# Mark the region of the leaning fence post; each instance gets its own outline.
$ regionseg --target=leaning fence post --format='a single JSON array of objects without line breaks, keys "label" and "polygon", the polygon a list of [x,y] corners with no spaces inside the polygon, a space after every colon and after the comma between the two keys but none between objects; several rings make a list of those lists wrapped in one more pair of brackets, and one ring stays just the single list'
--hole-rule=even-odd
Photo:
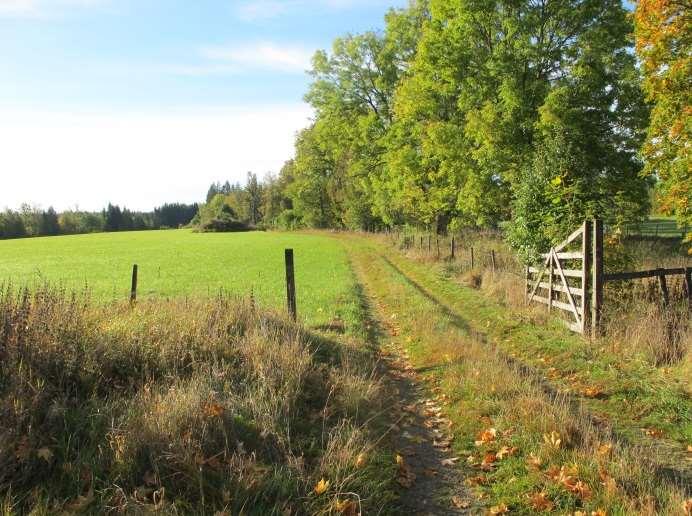
[{"label": "leaning fence post", "polygon": [[491,259],[492,269],[493,275],[496,271],[496,264],[495,253],[494,249],[492,250],[491,251]]},{"label": "leaning fence post", "polygon": [[286,249],[285,252],[286,286],[287,290],[287,302],[289,314],[295,322],[297,319],[296,294],[295,284],[294,265],[294,256],[293,249]]},{"label": "leaning fence post", "polygon": [[600,329],[601,316],[603,299],[603,277],[604,273],[603,252],[603,220],[593,220],[593,237],[592,242],[593,246],[592,259],[593,263],[592,286],[592,304],[591,308],[592,312],[592,337],[598,336]]},{"label": "leaning fence post", "polygon": [[130,302],[133,303],[136,301],[137,294],[138,272],[138,264],[133,264],[131,284]]},{"label": "leaning fence post", "polygon": [[455,258],[455,238],[456,237],[452,236],[451,241],[451,259],[454,260]]}]

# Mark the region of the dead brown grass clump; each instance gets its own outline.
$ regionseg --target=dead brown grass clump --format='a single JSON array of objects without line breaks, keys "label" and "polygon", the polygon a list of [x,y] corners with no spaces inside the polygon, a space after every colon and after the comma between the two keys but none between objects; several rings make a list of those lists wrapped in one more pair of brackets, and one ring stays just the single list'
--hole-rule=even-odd
[{"label": "dead brown grass clump", "polygon": [[[375,438],[365,423],[380,411],[379,381],[373,374],[369,355],[357,347],[341,344],[313,335],[275,314],[256,311],[250,303],[221,296],[210,301],[168,301],[104,307],[94,306],[86,296],[68,295],[47,288],[32,292],[1,288],[0,293],[0,504],[4,514],[94,511],[122,513],[155,510],[186,513],[245,512],[266,514],[327,511],[336,498],[357,497],[363,507],[379,508],[390,500],[385,468],[377,467],[377,452],[370,449]],[[367,467],[356,468],[356,458],[366,452],[371,459]],[[329,488],[318,494],[312,488],[321,480],[329,481]]]}]

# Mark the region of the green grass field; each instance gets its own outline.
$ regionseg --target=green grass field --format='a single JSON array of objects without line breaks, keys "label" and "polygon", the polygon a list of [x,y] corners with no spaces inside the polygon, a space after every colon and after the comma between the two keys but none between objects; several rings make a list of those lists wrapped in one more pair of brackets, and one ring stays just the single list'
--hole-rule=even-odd
[{"label": "green grass field", "polygon": [[686,228],[679,228],[674,217],[659,216],[655,216],[636,226],[627,227],[628,234],[649,237],[682,238],[687,231]]},{"label": "green grass field", "polygon": [[0,282],[9,282],[16,287],[47,282],[71,289],[82,289],[86,286],[98,301],[128,300],[132,266],[138,263],[139,271],[138,297],[207,297],[223,290],[241,295],[249,295],[252,290],[259,305],[282,309],[285,305],[285,283],[284,248],[293,248],[295,253],[296,279],[299,317],[313,324],[322,324],[337,316],[347,317],[353,302],[353,279],[342,244],[335,239],[320,235],[270,232],[232,233],[195,233],[187,230],[108,233],[0,241]]}]

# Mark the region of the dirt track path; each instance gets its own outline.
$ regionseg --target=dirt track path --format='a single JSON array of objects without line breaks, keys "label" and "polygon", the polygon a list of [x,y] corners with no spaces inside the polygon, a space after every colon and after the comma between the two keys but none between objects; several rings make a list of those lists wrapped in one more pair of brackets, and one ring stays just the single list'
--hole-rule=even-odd
[{"label": "dirt track path", "polygon": [[[454,455],[451,448],[453,438],[450,421],[445,416],[435,392],[435,387],[424,382],[412,365],[405,350],[391,339],[400,335],[400,329],[387,311],[386,300],[374,297],[368,286],[368,278],[360,264],[365,257],[361,256],[352,262],[353,268],[363,289],[372,322],[376,326],[374,333],[379,345],[381,363],[395,400],[392,406],[392,420],[391,445],[397,452],[396,460],[399,466],[397,481],[400,487],[400,506],[397,511],[402,514],[431,515],[452,515],[476,513],[472,496],[464,481],[464,474],[459,467],[460,458]],[[365,259],[382,259],[373,255]]]}]

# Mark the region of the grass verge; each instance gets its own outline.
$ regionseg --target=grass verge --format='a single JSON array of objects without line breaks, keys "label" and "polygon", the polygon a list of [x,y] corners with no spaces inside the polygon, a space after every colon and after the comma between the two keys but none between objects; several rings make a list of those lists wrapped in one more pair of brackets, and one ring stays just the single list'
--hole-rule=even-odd
[{"label": "grass verge", "polygon": [[[407,350],[420,376],[426,380],[454,423],[455,448],[469,466],[469,480],[491,511],[528,513],[542,510],[603,514],[685,514],[686,485],[672,483],[663,475],[655,475],[651,468],[661,467],[658,447],[651,449],[647,439],[663,440],[643,433],[629,413],[617,413],[616,395],[629,395],[630,404],[653,407],[648,415],[667,429],[674,452],[685,461],[683,444],[689,424],[689,399],[684,390],[666,380],[661,371],[646,365],[606,361],[601,351],[568,334],[551,321],[544,328],[529,318],[523,318],[472,289],[461,288],[428,265],[416,264],[372,242],[352,238],[352,251],[374,296],[380,300],[387,320],[393,322],[392,339]],[[632,431],[637,442],[624,444],[594,422],[592,413],[598,409],[607,413],[606,425]],[[554,388],[549,393],[538,383],[528,380],[515,363],[543,372]],[[584,391],[597,380],[602,381],[607,396],[590,398]],[[574,411],[573,399],[582,403],[583,410]],[[624,390],[624,385],[641,389],[634,393]],[[661,389],[655,379],[662,378],[667,388]],[[512,353],[515,359],[505,360]]]},{"label": "grass verge", "polygon": [[222,296],[206,301],[144,301],[133,307],[115,304],[106,309],[86,298],[47,289],[18,292],[5,288],[0,291],[0,509],[3,514],[104,513],[136,513],[156,510],[171,513],[222,514],[318,514],[342,511],[378,512],[390,506],[393,497],[391,485],[395,466],[388,451],[377,445],[383,398],[371,352],[347,335],[338,341],[312,333],[274,313],[258,310],[251,303]]}]

